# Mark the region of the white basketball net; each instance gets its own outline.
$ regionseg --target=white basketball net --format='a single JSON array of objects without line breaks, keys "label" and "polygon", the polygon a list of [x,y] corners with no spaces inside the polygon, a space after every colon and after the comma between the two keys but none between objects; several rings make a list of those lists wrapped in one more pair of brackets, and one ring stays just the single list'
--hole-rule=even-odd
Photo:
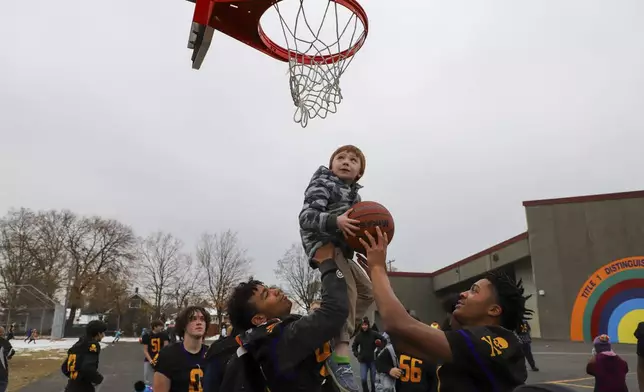
[{"label": "white basketball net", "polygon": [[[352,47],[364,33],[364,26],[357,16],[344,7],[331,0],[286,0],[286,2],[298,1],[299,5],[293,22],[286,20],[284,16],[284,4],[280,13],[280,2],[273,4],[279,16],[289,56],[289,81],[293,101],[296,107],[294,121],[306,127],[309,120],[316,117],[325,118],[328,113],[336,113],[337,105],[343,100],[340,84],[340,78],[353,59],[353,53],[341,56],[333,61],[325,60],[308,64],[301,62],[301,55],[314,56],[328,56],[340,53]],[[313,28],[305,13],[304,4],[315,3],[319,6],[325,1],[327,2],[319,27]],[[339,16],[349,16],[346,22],[340,23]]]}]

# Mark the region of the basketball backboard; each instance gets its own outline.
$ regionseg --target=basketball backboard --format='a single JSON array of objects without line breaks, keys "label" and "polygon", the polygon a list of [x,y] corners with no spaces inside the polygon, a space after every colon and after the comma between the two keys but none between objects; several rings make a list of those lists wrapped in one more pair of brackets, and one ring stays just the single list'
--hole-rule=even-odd
[{"label": "basketball backboard", "polygon": [[[188,44],[188,48],[193,50],[192,57],[192,69],[200,69],[201,66],[209,49],[214,33],[214,28],[192,21],[191,26]],[[196,0],[186,0],[188,1],[196,5]]]}]

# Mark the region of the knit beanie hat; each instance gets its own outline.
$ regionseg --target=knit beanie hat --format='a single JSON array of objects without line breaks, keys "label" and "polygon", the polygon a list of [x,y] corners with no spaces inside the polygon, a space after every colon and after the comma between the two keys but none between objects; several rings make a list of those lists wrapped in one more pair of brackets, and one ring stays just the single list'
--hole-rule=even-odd
[{"label": "knit beanie hat", "polygon": [[351,152],[357,155],[361,162],[361,167],[356,181],[360,179],[364,175],[366,164],[366,160],[364,155],[361,150],[357,147],[353,145],[344,145],[335,150],[330,159],[329,164],[329,169],[332,169],[332,164],[335,156],[341,152]]},{"label": "knit beanie hat", "polygon": [[604,354],[610,356],[615,356],[616,354],[612,349],[612,348],[609,336],[605,334],[601,334],[595,338],[593,343],[596,354]]}]

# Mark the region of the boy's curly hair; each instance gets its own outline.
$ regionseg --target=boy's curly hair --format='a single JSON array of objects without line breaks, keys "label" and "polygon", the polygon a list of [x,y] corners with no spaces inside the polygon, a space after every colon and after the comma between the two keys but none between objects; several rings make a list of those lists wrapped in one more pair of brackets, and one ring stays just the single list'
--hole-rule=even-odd
[{"label": "boy's curly hair", "polygon": [[525,307],[526,301],[532,295],[524,296],[524,290],[521,278],[518,282],[506,273],[502,271],[491,271],[484,276],[493,285],[496,299],[502,310],[501,317],[501,326],[512,331],[517,329],[524,320],[529,320],[534,312]]},{"label": "boy's curly hair", "polygon": [[250,300],[259,286],[263,286],[264,283],[251,277],[248,281],[240,283],[234,290],[228,301],[227,310],[233,329],[237,331],[245,331],[253,327],[252,318],[257,314],[257,310],[253,303]]}]

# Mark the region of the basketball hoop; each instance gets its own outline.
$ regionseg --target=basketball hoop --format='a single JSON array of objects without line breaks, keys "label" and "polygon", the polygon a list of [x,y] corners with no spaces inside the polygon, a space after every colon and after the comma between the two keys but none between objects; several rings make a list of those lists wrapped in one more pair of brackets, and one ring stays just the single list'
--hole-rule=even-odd
[{"label": "basketball hoop", "polygon": [[[330,113],[335,113],[338,105],[342,100],[340,78],[364,43],[368,30],[368,21],[366,13],[356,0],[285,0],[299,2],[294,21],[289,21],[280,5],[280,0],[188,0],[196,2],[190,39],[188,47],[193,49],[193,68],[199,69],[211,42],[214,30],[218,30],[278,60],[287,62],[289,66],[289,82],[292,98],[296,109],[293,120],[306,128],[309,119],[317,117],[324,118]],[[280,45],[267,35],[260,22],[260,17],[272,6],[279,18],[285,44]],[[319,26],[313,27],[307,18],[305,5],[314,2],[327,3]],[[328,38],[321,36],[326,23],[335,30],[335,34]],[[348,11],[351,15],[345,23],[340,24],[338,14],[339,10]],[[329,19],[329,11],[336,16]]]}]

